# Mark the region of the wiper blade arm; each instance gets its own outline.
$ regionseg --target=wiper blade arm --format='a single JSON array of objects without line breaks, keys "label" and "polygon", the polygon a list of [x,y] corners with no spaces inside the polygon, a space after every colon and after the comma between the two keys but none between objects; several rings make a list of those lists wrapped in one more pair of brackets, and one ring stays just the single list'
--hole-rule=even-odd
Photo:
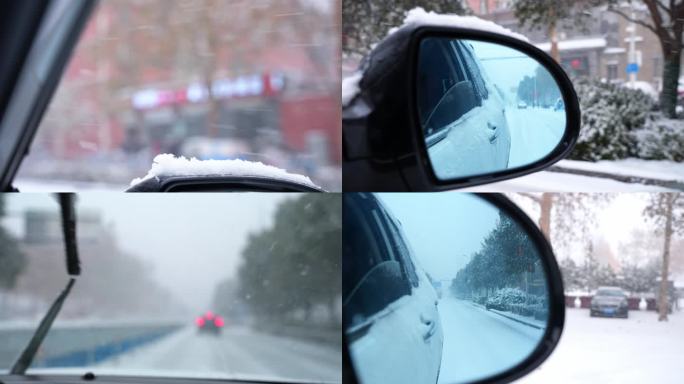
[{"label": "wiper blade arm", "polygon": [[79,275],[81,271],[77,245],[76,226],[77,222],[75,208],[75,194],[71,193],[59,193],[57,196],[60,206],[62,226],[64,240],[66,259],[67,271],[69,275]]},{"label": "wiper blade arm", "polygon": [[18,359],[11,368],[10,374],[17,375],[23,375],[31,364],[39,348],[51,327],[70,291],[75,282],[75,278],[71,278],[65,288],[56,299],[42,320],[39,326],[26,347]]}]

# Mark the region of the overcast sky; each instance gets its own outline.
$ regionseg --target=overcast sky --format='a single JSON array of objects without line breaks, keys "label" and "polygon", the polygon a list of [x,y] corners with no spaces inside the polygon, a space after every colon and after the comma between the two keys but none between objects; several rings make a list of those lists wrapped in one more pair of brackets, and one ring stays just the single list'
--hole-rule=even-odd
[{"label": "overcast sky", "polygon": [[482,240],[491,230],[495,226],[498,216],[497,210],[488,203],[472,195],[460,193],[438,192],[440,193],[391,193],[379,194],[380,199],[401,223],[405,233],[421,265],[430,275],[439,280],[452,279],[458,270],[465,266],[473,252],[479,249]]},{"label": "overcast sky", "polygon": [[[471,194],[441,192],[439,193],[413,193],[409,194],[391,193],[378,194],[387,207],[402,224],[407,237],[421,264],[426,271],[437,279],[449,279],[467,263],[471,254],[479,248],[482,240],[496,223],[497,211],[487,203]],[[604,208],[597,212],[597,223],[594,237],[603,236],[612,247],[614,255],[618,255],[620,243],[629,241],[633,230],[638,228],[648,230],[652,226],[645,222],[642,213],[647,201],[648,194],[627,193],[615,195],[613,200]],[[517,195],[514,200],[534,221],[538,222],[539,210],[530,199]],[[573,254],[577,262],[583,262],[580,253]]]},{"label": "overcast sky", "polygon": [[517,94],[511,94],[511,88],[517,88],[520,83],[525,76],[534,77],[536,68],[540,66],[538,62],[525,54],[519,51],[497,44],[468,40],[472,45],[476,55],[484,67],[490,79],[504,92],[509,93],[512,101],[517,100]]},{"label": "overcast sky", "polygon": [[[112,224],[121,247],[153,265],[153,274],[159,282],[178,296],[189,308],[202,311],[209,308],[215,284],[224,278],[233,275],[238,265],[240,252],[245,244],[247,234],[271,224],[271,217],[278,203],[289,196],[281,194],[250,194],[228,193],[206,194],[145,194],[90,193],[79,195],[78,209],[100,211],[105,221]],[[57,212],[58,206],[52,196],[43,194],[16,194],[6,196],[6,206],[9,217],[4,221],[12,231],[20,234],[22,230],[21,212],[26,208],[46,208]]]}]

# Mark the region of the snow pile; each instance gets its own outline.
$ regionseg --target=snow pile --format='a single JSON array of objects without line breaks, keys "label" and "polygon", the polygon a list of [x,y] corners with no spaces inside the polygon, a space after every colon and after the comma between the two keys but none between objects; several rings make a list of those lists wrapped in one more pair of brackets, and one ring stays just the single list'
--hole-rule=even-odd
[{"label": "snow pile", "polygon": [[526,317],[531,317],[537,319],[544,319],[548,318],[548,312],[545,296],[528,294],[517,288],[502,288],[497,290],[491,295],[484,300],[484,304],[487,309],[494,309],[514,313]]},{"label": "snow pile", "polygon": [[591,161],[620,159],[636,155],[636,143],[633,132],[644,127],[656,105],[653,99],[639,90],[633,90],[597,81],[583,80],[575,84],[582,112],[582,118],[580,134],[576,147],[570,155],[570,159]]},{"label": "snow pile", "polygon": [[268,178],[292,182],[318,188],[308,177],[302,175],[289,173],[282,169],[272,166],[266,165],[260,162],[252,162],[238,159],[232,160],[201,160],[194,158],[188,159],[182,156],[176,157],[172,154],[160,154],[155,157],[151,168],[146,176],[142,178],[136,178],[131,182],[131,186],[152,178],[172,176],[252,176]]},{"label": "snow pile", "polygon": [[651,83],[644,81],[635,81],[633,85],[632,82],[627,82],[622,85],[626,88],[635,90],[639,90],[653,98],[655,102],[658,98],[658,93]]},{"label": "snow pile", "polygon": [[663,160],[648,160],[633,158],[622,159],[622,160],[590,162],[570,160],[562,160],[557,163],[556,166],[567,169],[579,170],[591,172],[598,172],[622,176],[630,176],[670,181],[684,181],[684,162],[678,162]]},{"label": "snow pile", "polygon": [[628,319],[590,318],[588,309],[566,309],[566,325],[557,348],[541,366],[517,382],[521,384],[548,383],[580,384],[584,383],[627,384],[648,383],[673,384],[682,382],[681,363],[684,359],[684,350],[681,345],[684,338],[684,312],[678,311],[670,315],[668,322],[658,322],[656,312],[630,311]]},{"label": "snow pile", "polygon": [[[485,20],[472,16],[462,16],[451,14],[440,14],[433,12],[426,12],[422,7],[417,7],[407,12],[404,25],[412,24],[453,27],[479,30],[506,35],[526,42],[528,41],[527,37],[520,34],[516,33],[493,22]],[[392,34],[402,27],[391,28],[388,34]]]},{"label": "snow pile", "polygon": [[362,72],[357,72],[352,75],[343,79],[342,84],[342,103],[343,107],[347,106],[356,96],[360,92],[359,83],[363,76]]}]

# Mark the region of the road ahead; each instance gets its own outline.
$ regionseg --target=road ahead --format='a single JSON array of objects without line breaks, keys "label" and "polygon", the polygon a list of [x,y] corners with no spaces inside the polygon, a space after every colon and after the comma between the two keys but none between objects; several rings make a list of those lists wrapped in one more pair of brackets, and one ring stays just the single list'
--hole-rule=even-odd
[{"label": "road ahead", "polygon": [[245,377],[267,377],[285,379],[299,379],[332,382],[341,382],[341,352],[339,347],[321,345],[289,338],[259,333],[247,328],[226,328],[222,335],[198,334],[194,327],[187,327],[150,345],[144,346],[124,355],[103,362],[97,367],[105,370],[158,371],[166,371],[168,376],[173,376],[177,372],[190,373],[194,375]]},{"label": "road ahead", "polygon": [[[507,368],[518,363],[534,349],[541,338],[542,331],[519,323],[474,305],[469,302],[447,297],[439,301],[439,308],[444,336],[442,361],[439,383],[449,383],[469,381],[485,376],[489,376],[503,367]],[[468,362],[462,364],[458,362]]]}]

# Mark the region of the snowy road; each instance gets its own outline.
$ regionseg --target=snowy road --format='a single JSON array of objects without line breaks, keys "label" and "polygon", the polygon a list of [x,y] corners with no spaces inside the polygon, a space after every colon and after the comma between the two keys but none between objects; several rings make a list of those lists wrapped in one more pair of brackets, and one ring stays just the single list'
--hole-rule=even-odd
[{"label": "snowy road", "polygon": [[[469,381],[497,372],[518,363],[536,347],[542,335],[542,331],[516,322],[465,301],[447,297],[439,301],[439,308],[444,336],[442,360],[439,383],[449,383]],[[458,362],[467,362],[462,365]]]},{"label": "snowy road", "polygon": [[247,328],[226,328],[222,335],[198,334],[194,327],[187,327],[151,345],[145,346],[117,358],[106,361],[92,369],[97,373],[99,369],[109,371],[115,370],[130,371],[162,371],[174,376],[178,372],[189,372],[200,376],[259,377],[330,382],[341,382],[341,352],[339,346],[325,346],[289,338],[259,333]]},{"label": "snowy road", "polygon": [[662,384],[684,383],[684,371],[682,365],[684,361],[684,312],[678,312],[670,316],[669,322],[658,322],[656,312],[630,311],[630,319],[590,318],[587,309],[567,309],[566,314],[566,326],[557,348],[542,366],[516,383],[523,384],[550,383],[572,384],[587,383],[615,384],[650,383]]},{"label": "snowy road", "polygon": [[507,107],[506,112],[509,128],[511,132],[511,148],[509,160],[509,167],[514,167],[527,165],[544,157],[550,153],[559,143],[563,135],[566,123],[565,115],[564,111],[554,111],[550,109],[535,108],[523,109],[519,109],[512,107]]}]

